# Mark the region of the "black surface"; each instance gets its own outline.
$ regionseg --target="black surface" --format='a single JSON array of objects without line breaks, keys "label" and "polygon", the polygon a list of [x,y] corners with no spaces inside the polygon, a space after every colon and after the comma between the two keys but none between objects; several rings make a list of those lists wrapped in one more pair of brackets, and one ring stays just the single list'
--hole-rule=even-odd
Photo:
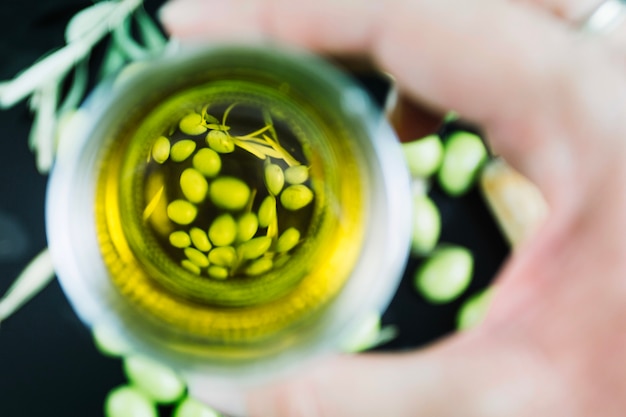
[{"label": "black surface", "polygon": [[[16,314],[0,325],[0,416],[33,417],[55,416],[78,417],[102,415],[102,400],[110,389],[125,381],[119,361],[101,356],[93,346],[90,335],[73,313],[57,283],[53,283]],[[470,248],[475,256],[475,277],[471,288],[456,302],[443,306],[430,306],[413,290],[412,275],[420,260],[411,258],[401,286],[392,304],[384,316],[384,322],[398,325],[400,336],[383,348],[388,349],[408,349],[425,343],[453,330],[457,310],[462,301],[476,289],[484,287],[494,275],[506,254],[506,247],[478,192],[474,191],[459,199],[447,198],[436,185],[430,192],[441,211],[443,219],[442,241],[461,244]],[[12,109],[0,111],[0,129],[2,140],[0,155],[0,293],[1,295],[30,259],[45,247],[44,210],[46,178],[37,173],[33,156],[28,149],[27,140],[31,119],[24,101]],[[0,9],[3,22],[0,28],[0,80],[9,79],[47,52],[62,45],[64,26],[74,12],[92,4],[88,1],[68,0],[47,2],[31,0],[1,0]],[[381,86],[366,79],[367,84],[379,95]],[[154,10],[159,4],[149,3],[149,9]]]}]

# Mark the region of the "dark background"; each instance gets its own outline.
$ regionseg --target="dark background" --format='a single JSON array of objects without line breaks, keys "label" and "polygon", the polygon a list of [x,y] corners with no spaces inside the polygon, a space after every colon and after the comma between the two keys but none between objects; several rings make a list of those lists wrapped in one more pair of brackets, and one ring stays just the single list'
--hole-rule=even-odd
[{"label": "dark background", "polygon": [[[0,416],[33,417],[81,417],[102,415],[103,400],[108,390],[125,381],[119,360],[104,357],[95,350],[89,331],[76,318],[58,285],[55,281],[13,316],[0,325]],[[489,284],[508,251],[477,190],[461,198],[453,199],[447,197],[435,186],[430,193],[437,203],[443,218],[442,241],[461,244],[470,248],[475,256],[475,276],[470,289],[456,302],[443,306],[429,306],[412,288],[412,275],[420,259],[410,259],[404,279],[383,321],[399,326],[399,337],[382,348],[389,350],[400,350],[422,345],[453,330],[458,306],[475,290]],[[0,296],[5,291],[29,260],[45,247],[44,207],[47,177],[37,174],[34,158],[28,148],[27,142],[31,119],[26,102],[21,102],[12,109],[0,111],[0,270]],[[0,5],[0,80],[7,80],[48,52],[63,45],[64,27],[73,14],[92,3],[86,0],[37,1],[33,0],[1,0]],[[384,87],[374,78],[362,75],[361,81],[379,99]],[[153,14],[161,2],[146,2],[147,10]],[[93,66],[97,68],[101,45],[92,59]],[[459,126],[452,125],[441,130],[443,136]]]}]

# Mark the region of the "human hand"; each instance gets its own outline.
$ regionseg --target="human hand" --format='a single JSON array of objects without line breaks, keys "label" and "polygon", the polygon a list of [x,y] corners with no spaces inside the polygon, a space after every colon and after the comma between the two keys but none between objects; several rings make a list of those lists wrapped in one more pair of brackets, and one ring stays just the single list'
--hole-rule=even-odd
[{"label": "human hand", "polygon": [[431,112],[454,109],[483,128],[494,150],[537,184],[550,204],[550,215],[536,235],[512,255],[498,277],[493,304],[486,321],[475,330],[454,335],[426,348],[403,354],[372,354],[332,359],[291,380],[255,390],[246,397],[250,416],[427,416],[432,417],[623,416],[626,405],[626,258],[621,252],[626,246],[626,128],[626,53],[616,41],[577,32],[570,22],[579,21],[598,0],[581,0],[576,5],[557,0],[530,0],[526,2],[437,0],[345,1],[247,0],[177,0],[161,14],[166,27],[176,38],[245,39],[267,36],[324,53],[368,56],[382,69],[394,75],[403,94]]}]

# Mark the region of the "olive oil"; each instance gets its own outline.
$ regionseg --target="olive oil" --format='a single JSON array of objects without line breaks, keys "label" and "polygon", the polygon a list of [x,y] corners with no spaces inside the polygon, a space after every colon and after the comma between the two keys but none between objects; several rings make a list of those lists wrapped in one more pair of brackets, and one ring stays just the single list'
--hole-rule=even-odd
[{"label": "olive oil", "polygon": [[98,243],[111,280],[124,299],[143,316],[195,338],[223,345],[261,342],[308,321],[326,308],[346,283],[361,248],[366,211],[358,149],[353,149],[345,128],[286,89],[269,88],[255,82],[218,80],[178,91],[128,115],[112,136],[99,168],[95,200]]}]

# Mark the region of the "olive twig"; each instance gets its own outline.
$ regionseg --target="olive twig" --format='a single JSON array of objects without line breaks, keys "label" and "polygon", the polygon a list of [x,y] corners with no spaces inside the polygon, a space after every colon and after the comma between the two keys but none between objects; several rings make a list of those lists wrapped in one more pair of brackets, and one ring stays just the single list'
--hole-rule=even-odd
[{"label": "olive twig", "polygon": [[220,124],[219,120],[215,117],[208,113],[209,104],[205,104],[202,108],[200,113],[205,127],[210,128],[214,125],[218,125]]},{"label": "olive twig", "polygon": [[290,166],[302,165],[295,158],[276,141],[273,140],[266,135],[263,135],[263,137],[278,154],[280,154],[280,158],[284,159],[287,164]]},{"label": "olive twig", "polygon": [[84,96],[87,89],[88,79],[88,67],[89,57],[87,56],[77,64],[75,69],[71,87],[59,107],[58,114],[62,116],[63,115],[74,110],[79,106],[81,101]]},{"label": "olive twig", "polygon": [[266,125],[270,126],[269,132],[272,138],[275,142],[278,142],[278,136],[273,123],[273,120],[270,113],[267,109],[264,109],[263,114],[264,121]]},{"label": "olive twig", "polygon": [[256,137],[267,130],[271,127],[270,125],[266,125],[266,126],[255,131],[246,135],[241,136],[237,136],[238,139],[242,139],[242,140],[255,138]]},{"label": "olive twig", "polygon": [[211,123],[209,124],[205,124],[204,126],[210,129],[227,132],[226,131],[230,130],[230,126],[222,125],[224,124],[215,123]]},{"label": "olive twig", "polygon": [[225,111],[222,118],[222,126],[227,126],[226,123],[228,116],[233,108],[239,103],[235,102],[228,106],[228,107]]},{"label": "olive twig", "polygon": [[[142,0],[123,0],[116,3],[101,20],[82,36],[29,67],[7,83],[1,91],[0,100],[0,107],[9,108],[34,92],[50,81],[65,76],[74,65],[78,61],[85,57],[98,42],[108,34],[141,5]],[[95,4],[89,8],[99,5]]]},{"label": "olive twig", "polygon": [[157,54],[164,49],[167,43],[167,39],[159,28],[143,7],[139,7],[135,14],[135,19],[137,23],[139,34],[143,43],[151,53]]},{"label": "olive twig", "polygon": [[145,59],[150,56],[150,52],[140,44],[134,40],[130,32],[131,28],[130,27],[131,22],[130,19],[126,19],[114,29],[112,34],[114,42],[119,46],[121,51],[131,60],[136,61]]},{"label": "olive twig", "polygon": [[263,139],[257,138],[250,138],[242,139],[242,137],[238,136],[235,137],[248,143],[253,143],[265,146],[269,146],[267,142]]},{"label": "olive twig", "polygon": [[233,138],[233,139],[236,146],[240,147],[241,149],[245,150],[258,158],[262,160],[265,160],[267,156],[263,149],[259,149],[255,144],[249,143],[243,142],[245,141],[240,140],[236,137]]}]

